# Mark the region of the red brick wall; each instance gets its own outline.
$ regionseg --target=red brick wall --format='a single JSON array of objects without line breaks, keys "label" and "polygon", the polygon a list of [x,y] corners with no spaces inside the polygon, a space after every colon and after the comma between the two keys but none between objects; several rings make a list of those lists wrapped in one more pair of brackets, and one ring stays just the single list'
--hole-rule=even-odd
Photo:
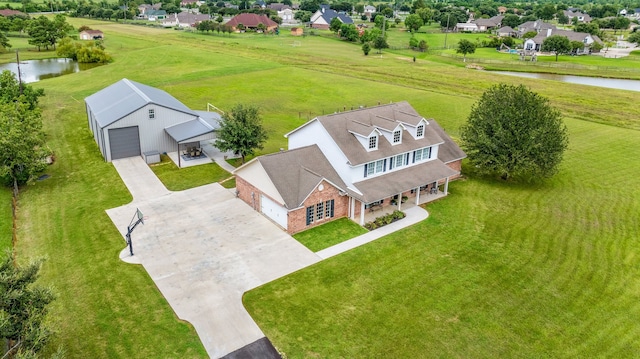
[{"label": "red brick wall", "polygon": [[[458,160],[456,161],[450,162],[445,165],[449,166],[452,169],[457,171],[460,172],[461,172],[461,164],[462,160]],[[451,181],[458,178],[462,175],[460,174],[449,177]]]},{"label": "red brick wall", "polygon": [[[263,193],[251,184],[242,178],[236,175],[236,188],[238,195],[238,197],[248,204],[257,211],[259,212],[261,207],[260,204],[260,195]],[[253,192],[254,194],[253,199],[251,193]]]},{"label": "red brick wall", "polygon": [[[321,192],[316,188],[305,201],[302,208],[289,212],[288,216],[288,232],[292,234],[326,223],[332,220],[348,216],[348,208],[349,196],[340,196],[338,189],[334,187],[325,181],[321,182],[324,188]],[[320,220],[316,220],[312,223],[308,225],[306,223],[306,208],[311,205],[315,206],[318,202],[325,202],[332,199],[334,200],[334,217],[330,218],[324,218]]]}]

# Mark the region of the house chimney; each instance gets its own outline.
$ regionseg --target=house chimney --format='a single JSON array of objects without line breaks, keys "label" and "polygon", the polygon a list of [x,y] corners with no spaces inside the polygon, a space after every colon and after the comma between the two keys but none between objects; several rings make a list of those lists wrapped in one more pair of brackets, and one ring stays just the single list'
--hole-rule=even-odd
[{"label": "house chimney", "polygon": [[551,36],[552,30],[552,28],[548,28],[550,29],[547,29],[547,37]]}]

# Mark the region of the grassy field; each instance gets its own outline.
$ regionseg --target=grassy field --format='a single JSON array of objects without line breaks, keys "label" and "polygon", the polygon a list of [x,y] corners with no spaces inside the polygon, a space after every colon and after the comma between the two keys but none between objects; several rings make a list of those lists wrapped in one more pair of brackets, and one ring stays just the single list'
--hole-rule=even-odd
[{"label": "grassy field", "polygon": [[[570,151],[560,174],[550,182],[531,187],[497,183],[470,176],[451,185],[452,196],[429,207],[432,215],[428,221],[248,293],[244,301],[274,343],[292,357],[519,356],[530,351],[535,356],[628,356],[639,351],[640,326],[632,319],[638,317],[638,187],[639,129],[636,110],[637,93],[526,79],[531,89],[549,97],[565,114],[571,133]],[[42,101],[49,146],[55,151],[57,162],[46,170],[51,178],[21,189],[18,253],[20,260],[46,255],[41,282],[54,287],[59,297],[52,308],[50,322],[59,332],[50,347],[64,346],[69,357],[113,358],[202,357],[207,356],[192,326],[179,321],[142,267],[121,263],[117,256],[125,244],[104,211],[132,200],[112,165],[104,162],[88,129],[83,98],[125,77],[165,90],[193,109],[205,109],[207,101],[225,110],[239,102],[259,105],[270,137],[261,153],[273,152],[287,145],[283,134],[314,116],[356,106],[407,100],[423,115],[435,118],[455,138],[471,107],[485,89],[496,82],[519,83],[518,79],[421,59],[414,64],[408,57],[393,53],[364,57],[359,47],[323,37],[294,38],[287,36],[212,36],[71,18],[75,27],[85,24],[106,32],[105,46],[115,59],[115,63],[33,84],[47,92]],[[11,213],[3,206],[0,233],[6,234]],[[1,189],[0,199],[8,202],[8,189]],[[0,61],[11,61],[12,54],[2,54]]]},{"label": "grassy field", "polygon": [[299,233],[293,236],[297,240],[311,250],[311,251],[316,252],[353,238],[362,234],[367,233],[367,230],[354,222],[346,218],[342,218],[308,230]]}]

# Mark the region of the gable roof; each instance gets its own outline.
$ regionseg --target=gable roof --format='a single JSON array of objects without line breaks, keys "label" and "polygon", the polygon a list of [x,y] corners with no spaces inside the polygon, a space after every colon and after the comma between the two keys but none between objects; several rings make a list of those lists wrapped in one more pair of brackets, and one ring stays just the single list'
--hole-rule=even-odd
[{"label": "gable roof", "polygon": [[85,102],[89,107],[100,127],[103,128],[119,120],[124,117],[149,104],[154,104],[192,115],[197,116],[197,114],[168,93],[159,89],[154,88],[125,78],[85,98]]},{"label": "gable roof", "polygon": [[[417,149],[443,143],[444,139],[429,125],[433,120],[429,120],[424,132],[424,138],[415,139],[406,131],[402,131],[402,138],[401,143],[393,145],[387,141],[382,139],[378,140],[378,149],[373,151],[367,151],[358,140],[352,132],[357,128],[360,135],[367,136],[375,131],[394,129],[398,124],[416,126],[424,119],[405,101],[401,102],[316,117],[315,121],[319,121],[346,157],[350,164],[354,166]],[[385,124],[383,129],[382,124]]]},{"label": "gable roof", "polygon": [[346,14],[337,12],[329,7],[329,5],[320,5],[321,8],[313,15],[319,15],[318,19],[321,18],[329,25],[333,19],[337,17],[342,23],[348,24],[352,24],[353,20],[348,16]]},{"label": "gable roof", "polygon": [[103,33],[102,31],[98,30],[84,30],[80,33],[86,33],[90,35],[102,35]]},{"label": "gable roof", "polygon": [[515,30],[509,26],[504,26],[497,30],[498,33],[511,33],[515,32]]},{"label": "gable roof", "polygon": [[550,29],[546,31],[542,31],[532,39],[535,44],[542,44],[547,37],[555,35],[567,37],[570,41],[574,41],[583,42],[586,38],[591,37],[595,41],[600,42],[600,39],[587,33],[580,32],[576,32],[569,30],[554,29]]},{"label": "gable roof", "polygon": [[240,23],[249,28],[257,28],[258,25],[262,23],[268,28],[276,26],[277,28],[278,24],[269,18],[265,15],[261,15],[250,13],[243,13],[237,15],[227,22],[226,25],[233,27],[237,27]]},{"label": "gable roof", "polygon": [[347,187],[316,144],[308,146],[258,157],[236,170],[234,174],[254,161],[259,162],[283,199],[285,207],[289,210],[299,208],[311,193],[324,179],[343,192]]}]

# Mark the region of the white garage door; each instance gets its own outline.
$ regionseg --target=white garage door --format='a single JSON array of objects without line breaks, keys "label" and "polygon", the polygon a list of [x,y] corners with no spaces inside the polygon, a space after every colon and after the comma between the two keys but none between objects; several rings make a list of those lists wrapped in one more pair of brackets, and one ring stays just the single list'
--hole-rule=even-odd
[{"label": "white garage door", "polygon": [[130,127],[113,129],[109,129],[109,139],[111,154],[111,160],[122,158],[133,157],[141,155],[139,135],[138,127],[136,126]]},{"label": "white garage door", "polygon": [[278,204],[267,197],[261,194],[261,212],[281,226],[285,229],[287,229],[287,213],[286,209]]}]

